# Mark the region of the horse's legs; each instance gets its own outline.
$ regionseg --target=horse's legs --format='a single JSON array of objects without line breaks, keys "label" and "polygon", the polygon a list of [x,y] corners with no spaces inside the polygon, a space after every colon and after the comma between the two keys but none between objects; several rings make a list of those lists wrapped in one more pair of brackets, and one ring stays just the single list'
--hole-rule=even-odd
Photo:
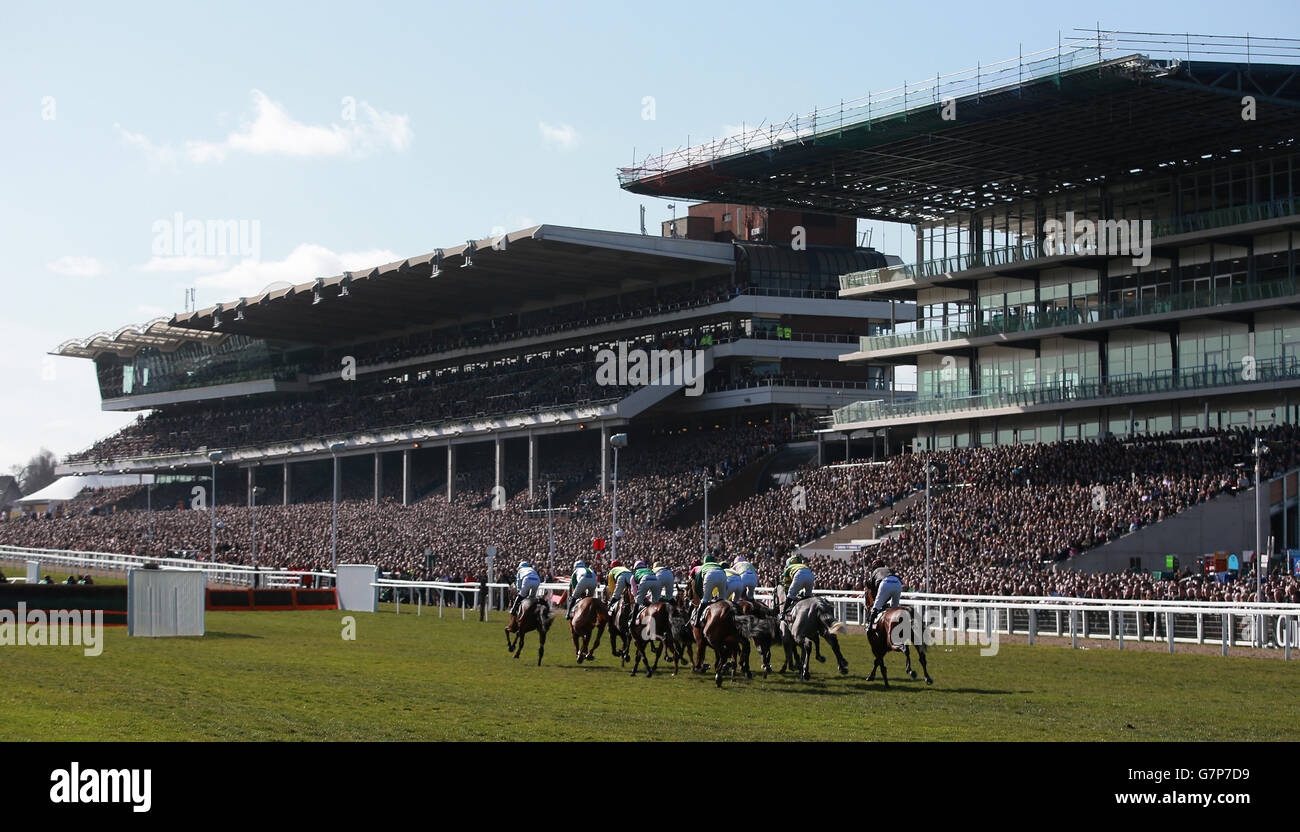
[{"label": "horse's legs", "polygon": [[588,648],[584,648],[586,651],[588,660],[594,659],[594,652],[599,646],[601,638],[606,626],[604,623],[597,624],[595,636],[595,643]]},{"label": "horse's legs", "polygon": [[918,676],[912,667],[909,647],[905,642],[904,646],[905,662],[905,673],[907,673],[911,679],[915,680]]},{"label": "horse's legs", "polygon": [[715,683],[718,688],[722,688],[722,676],[724,664],[727,657],[723,645],[715,646],[715,658],[716,662],[715,675]]},{"label": "horse's legs", "polygon": [[748,639],[741,638],[742,667],[747,679],[753,679],[753,674],[750,668],[750,644]]},{"label": "horse's legs", "polygon": [[513,658],[518,659],[523,649],[525,633],[522,631],[518,633],[517,642],[517,648],[513,654]]},{"label": "horse's legs", "polygon": [[921,665],[923,674],[927,685],[933,685],[933,680],[928,672],[926,657],[927,647],[922,643],[916,645],[917,649],[918,659]]},{"label": "horse's legs", "polygon": [[653,668],[654,671],[657,671],[659,661],[663,651],[663,644],[660,640],[653,643],[653,649],[655,657]]},{"label": "horse's legs", "polygon": [[877,663],[880,669],[883,683],[885,688],[889,687],[887,669],[884,660],[884,656],[877,657]]},{"label": "horse's legs", "polygon": [[511,637],[511,632],[508,626],[504,631],[507,643],[507,647],[508,651],[512,651],[514,647],[513,641]]},{"label": "horse's legs", "polygon": [[838,637],[829,633],[826,636],[826,640],[831,647],[836,659],[839,672],[843,675],[847,674],[848,670],[848,663],[841,651],[838,642]]},{"label": "horse's legs", "polygon": [[538,658],[537,665],[541,666],[545,645],[547,631],[548,627],[544,625],[538,628],[539,642]]},{"label": "horse's legs", "polygon": [[812,635],[812,642],[815,653],[816,660],[820,663],[824,663],[825,659],[822,655],[820,649],[820,640],[817,634]]},{"label": "horse's legs", "polygon": [[[630,676],[636,676],[643,656],[643,646],[639,639],[636,643],[636,647],[633,658],[634,660],[634,666]],[[647,663],[647,672],[649,672],[648,661]]]},{"label": "horse's legs", "polygon": [[571,637],[576,654],[577,663],[582,664],[584,657],[584,652],[582,644],[576,628],[571,623]]}]

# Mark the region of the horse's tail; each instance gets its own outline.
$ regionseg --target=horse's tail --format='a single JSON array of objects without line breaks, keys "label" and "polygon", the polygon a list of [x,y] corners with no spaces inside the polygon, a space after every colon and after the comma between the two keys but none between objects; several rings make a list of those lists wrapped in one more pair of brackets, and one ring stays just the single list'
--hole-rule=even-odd
[{"label": "horse's tail", "polygon": [[833,605],[830,602],[823,599],[823,603],[818,605],[818,615],[821,622],[827,633],[833,635],[839,635],[845,632],[845,627],[844,623],[836,618]]}]

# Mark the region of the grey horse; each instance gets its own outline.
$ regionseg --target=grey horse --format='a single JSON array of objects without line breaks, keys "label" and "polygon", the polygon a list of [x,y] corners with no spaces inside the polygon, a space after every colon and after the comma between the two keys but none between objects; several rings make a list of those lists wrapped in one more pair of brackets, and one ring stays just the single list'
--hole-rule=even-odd
[{"label": "grey horse", "polygon": [[844,631],[844,624],[836,619],[833,604],[824,598],[808,597],[795,603],[786,619],[782,619],[782,639],[787,655],[787,664],[793,664],[798,668],[801,678],[807,681],[810,677],[809,663],[813,652],[813,643],[818,637],[825,638],[835,655],[840,674],[848,674],[848,664],[839,647],[837,635]]}]

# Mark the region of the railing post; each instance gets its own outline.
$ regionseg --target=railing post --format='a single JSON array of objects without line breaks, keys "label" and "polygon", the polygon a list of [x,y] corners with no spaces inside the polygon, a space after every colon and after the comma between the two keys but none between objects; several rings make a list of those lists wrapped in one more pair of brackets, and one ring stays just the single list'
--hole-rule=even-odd
[{"label": "railing post", "polygon": [[1124,648],[1125,622],[1123,609],[1116,610],[1116,615],[1118,619],[1118,649],[1122,651]]},{"label": "railing post", "polygon": [[1222,649],[1221,654],[1226,657],[1228,654],[1229,640],[1230,618],[1229,614],[1222,614],[1221,619]]},{"label": "railing post", "polygon": [[1072,649],[1078,649],[1077,617],[1077,610],[1072,608],[1070,611],[1069,620]]},{"label": "railing post", "polygon": [[1037,610],[1031,607],[1028,612],[1029,616],[1028,621],[1028,642],[1031,646],[1034,644],[1037,626]]},{"label": "railing post", "polygon": [[1196,615],[1197,639],[1199,644],[1204,644],[1204,627],[1203,614],[1199,612]]},{"label": "railing post", "polygon": [[1168,649],[1170,654],[1174,654],[1175,646],[1174,617],[1174,611],[1168,611],[1166,614],[1166,624],[1168,640]]}]

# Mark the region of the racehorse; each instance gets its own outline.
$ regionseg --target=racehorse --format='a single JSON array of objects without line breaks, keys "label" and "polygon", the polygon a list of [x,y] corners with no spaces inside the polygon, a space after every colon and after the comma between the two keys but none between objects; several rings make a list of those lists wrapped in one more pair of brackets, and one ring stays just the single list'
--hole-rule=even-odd
[{"label": "racehorse", "polygon": [[904,652],[906,662],[905,671],[914,680],[918,676],[911,666],[909,643],[915,645],[926,683],[932,686],[933,680],[928,672],[924,629],[913,630],[912,624],[916,615],[910,608],[894,607],[882,612],[867,633],[874,657],[874,664],[867,681],[874,681],[876,669],[880,670],[884,686],[888,687],[887,673],[883,658],[891,651]]},{"label": "racehorse", "polygon": [[[625,589],[621,595],[612,599],[608,606],[608,624],[612,656],[621,658],[623,665],[627,661],[631,644],[630,621],[630,614],[633,603],[633,598],[629,589]],[[618,641],[621,637],[622,649],[618,648]]]},{"label": "racehorse", "polygon": [[[603,601],[590,595],[576,602],[573,609],[573,616],[570,622],[571,635],[578,663],[593,660],[595,650],[599,645],[601,637],[610,619],[608,611]],[[593,629],[595,633],[595,645],[590,644]]]},{"label": "racehorse", "polygon": [[[678,627],[674,627],[673,614],[676,609],[669,603],[661,601],[653,603],[641,610],[631,628],[636,650],[632,675],[636,676],[641,662],[645,662],[648,679],[656,670],[662,653],[665,648],[671,651],[674,662],[674,676],[678,671],[683,655],[676,634],[681,631],[680,622]],[[653,667],[645,653],[645,646],[652,643],[655,656]]]},{"label": "racehorse", "polygon": [[[538,664],[540,666],[544,652],[546,635],[551,623],[549,602],[538,598],[527,598],[521,604],[517,614],[512,613],[509,624],[505,629],[508,650],[514,650],[514,658],[518,659],[523,648],[525,634],[531,630],[537,631],[539,639]],[[517,646],[511,637],[512,633],[517,633]]]},{"label": "racehorse", "polygon": [[705,642],[715,650],[715,682],[719,689],[722,685],[722,674],[729,661],[733,662],[732,667],[733,679],[736,671],[736,658],[740,657],[738,663],[748,679],[754,677],[749,668],[749,641],[738,628],[736,606],[725,600],[712,602],[701,615],[702,622],[696,629],[697,645],[696,654],[699,664],[693,669],[697,672],[704,672]]},{"label": "racehorse", "polygon": [[823,598],[809,597],[796,602],[792,607],[784,629],[784,641],[787,653],[787,665],[790,665],[790,653],[795,650],[799,651],[796,667],[803,681],[810,679],[809,662],[813,652],[813,641],[819,636],[824,637],[834,653],[840,674],[848,674],[848,664],[840,651],[837,634],[844,632],[844,624],[835,618],[833,603]]},{"label": "racehorse", "polygon": [[[791,634],[789,622],[786,616],[782,616],[779,610],[784,608],[786,597],[786,589],[782,586],[777,586],[774,591],[774,607],[773,614],[777,620],[777,632],[775,638],[781,642],[785,656],[782,667],[777,672],[784,674],[788,670],[794,670],[799,666],[795,643]],[[815,631],[812,636],[812,641],[815,659],[820,663],[824,663],[825,659],[820,650],[820,635]]]},{"label": "racehorse", "polygon": [[780,638],[780,621],[777,612],[761,602],[742,599],[737,602],[740,617],[739,621],[742,632],[752,638],[759,652],[765,679],[772,670],[771,663],[771,650],[773,643]]}]

